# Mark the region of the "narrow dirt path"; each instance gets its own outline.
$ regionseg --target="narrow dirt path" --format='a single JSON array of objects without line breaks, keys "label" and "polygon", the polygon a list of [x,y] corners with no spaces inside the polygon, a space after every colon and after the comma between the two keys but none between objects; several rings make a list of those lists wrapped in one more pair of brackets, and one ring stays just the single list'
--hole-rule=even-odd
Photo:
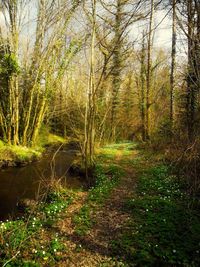
[{"label": "narrow dirt path", "polygon": [[[114,188],[110,196],[106,201],[103,206],[98,207],[92,215],[92,220],[95,222],[92,228],[88,234],[84,236],[78,236],[75,231],[72,219],[75,214],[81,209],[87,197],[87,192],[79,192],[79,194],[75,201],[66,212],[67,215],[63,221],[59,222],[57,226],[62,235],[66,237],[66,244],[68,257],[62,260],[58,266],[80,267],[111,266],[117,266],[113,260],[110,245],[112,241],[119,235],[129,219],[129,215],[124,209],[124,204],[127,198],[128,198],[133,194],[136,183],[136,179],[134,170],[124,166],[125,173],[118,186]],[[121,151],[119,150],[113,163],[120,165],[121,161],[123,157]]]}]

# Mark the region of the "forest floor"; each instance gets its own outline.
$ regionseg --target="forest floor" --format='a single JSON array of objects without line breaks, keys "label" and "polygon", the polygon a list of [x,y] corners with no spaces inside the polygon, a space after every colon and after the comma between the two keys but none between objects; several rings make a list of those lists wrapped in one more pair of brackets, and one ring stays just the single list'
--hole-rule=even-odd
[{"label": "forest floor", "polygon": [[73,267],[146,266],[200,266],[200,227],[199,200],[190,198],[177,181],[175,176],[171,174],[170,168],[163,163],[162,156],[140,149],[133,143],[113,144],[99,149],[95,174],[97,184],[89,190],[81,190],[71,191],[58,187],[56,191],[50,192],[46,203],[44,203],[34,211],[29,211],[29,215],[26,219],[20,219],[16,221],[5,222],[0,225],[0,260],[3,266],[48,266]]}]

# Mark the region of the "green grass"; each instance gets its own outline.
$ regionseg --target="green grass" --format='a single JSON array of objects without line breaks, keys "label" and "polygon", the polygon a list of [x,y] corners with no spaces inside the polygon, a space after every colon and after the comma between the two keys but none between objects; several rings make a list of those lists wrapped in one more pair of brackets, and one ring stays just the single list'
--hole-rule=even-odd
[{"label": "green grass", "polygon": [[40,157],[45,148],[45,146],[60,143],[65,143],[66,141],[65,139],[59,136],[47,133],[45,134],[47,135],[42,134],[38,139],[37,145],[33,147],[20,146],[9,145],[0,140],[0,160],[4,160],[16,162],[26,162],[31,161]]},{"label": "green grass", "polygon": [[137,189],[137,193],[134,198],[128,200],[125,207],[126,211],[130,213],[131,219],[127,229],[118,240],[113,241],[112,246],[113,252],[125,259],[129,266],[187,266],[193,267],[200,266],[200,217],[199,210],[189,205],[191,201],[187,195],[182,191],[174,176],[170,175],[170,172],[167,166],[159,165],[148,170],[139,178]]},{"label": "green grass", "polygon": [[127,143],[110,144],[98,149],[97,151],[98,155],[98,160],[113,160],[115,159],[117,155],[123,156],[127,156],[131,155],[133,149],[135,148],[136,144],[137,143],[129,142],[125,142]]},{"label": "green grass", "polygon": [[39,135],[37,142],[37,146],[40,147],[44,147],[48,145],[52,145],[58,143],[66,143],[66,139],[63,138],[63,137],[49,133],[50,132],[42,132],[41,135]]},{"label": "green grass", "polygon": [[[113,189],[118,183],[120,178],[124,174],[122,169],[119,165],[109,164],[107,167],[105,163],[107,159],[114,159],[119,151],[119,146],[121,149],[122,144],[118,145],[110,145],[109,148],[105,147],[98,150],[98,155],[94,173],[95,179],[95,185],[89,190],[88,195],[86,202],[77,214],[74,216],[73,221],[75,225],[75,231],[77,234],[82,236],[87,234],[90,229],[94,223],[91,218],[91,214],[95,211],[96,208],[101,206],[109,196]],[[124,152],[123,150],[122,148],[122,152]]]},{"label": "green grass", "polygon": [[30,148],[21,146],[5,145],[7,144],[0,146],[0,160],[17,161],[30,161],[41,156],[42,150],[41,148]]},{"label": "green grass", "polygon": [[[11,259],[12,259],[7,266],[42,266],[37,263],[49,260],[54,263],[54,264],[50,266],[55,266],[55,262],[57,260],[59,260],[59,252],[64,251],[63,242],[57,237],[52,237],[50,234],[50,230],[55,223],[62,217],[62,213],[69,205],[73,199],[72,193],[62,187],[62,191],[51,191],[47,196],[47,201],[39,204],[34,210],[27,210],[25,217],[17,220],[2,222],[0,225],[0,265],[2,266]],[[51,239],[47,238],[47,240],[38,238],[45,231],[49,232]]]}]

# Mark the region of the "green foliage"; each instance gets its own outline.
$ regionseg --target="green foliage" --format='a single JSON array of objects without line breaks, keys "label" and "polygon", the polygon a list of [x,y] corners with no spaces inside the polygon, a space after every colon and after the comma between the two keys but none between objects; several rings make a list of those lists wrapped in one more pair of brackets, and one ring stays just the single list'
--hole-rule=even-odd
[{"label": "green foliage", "polygon": [[129,156],[131,154],[131,150],[133,150],[136,145],[135,143],[131,142],[125,142],[127,143],[123,143],[111,144],[107,145],[102,148],[101,147],[98,151],[98,159],[103,159],[101,160],[110,159],[115,159],[117,155],[124,156]]},{"label": "green foliage", "polygon": [[[10,259],[16,254],[21,251],[27,250],[28,247],[31,247],[31,243],[32,238],[36,237],[40,231],[50,227],[54,223],[61,217],[61,213],[67,208],[67,206],[71,203],[72,199],[71,193],[70,197],[67,190],[63,189],[55,192],[51,191],[47,197],[48,201],[44,203],[40,203],[37,208],[33,211],[27,210],[26,217],[15,221],[9,221],[0,223],[0,264],[3,264]],[[56,238],[52,239],[46,249],[46,251],[40,247],[34,250],[34,257],[38,258],[39,257],[45,258],[52,257],[56,258],[54,254],[64,248],[61,243],[56,236]],[[9,266],[37,266],[32,264],[35,262],[24,262],[20,257],[20,252],[18,256]],[[19,263],[20,261],[20,265],[15,265]]]},{"label": "green foliage", "polygon": [[16,56],[12,53],[8,54],[4,54],[4,55],[0,57],[0,74],[10,76],[13,74],[18,74],[20,72],[20,68],[17,61]]},{"label": "green foliage", "polygon": [[0,160],[5,160],[21,162],[28,162],[38,158],[41,156],[45,146],[60,143],[65,143],[66,141],[65,139],[59,136],[51,134],[47,131],[45,131],[40,134],[37,146],[31,147],[22,146],[18,145],[17,146],[13,145],[9,145],[0,140]]},{"label": "green foliage", "polygon": [[66,141],[67,140],[62,137],[54,134],[51,134],[48,128],[49,127],[43,126],[42,127],[40,130],[40,133],[37,140],[37,146],[39,147],[43,147],[54,144],[59,143],[65,143]]},{"label": "green foliage", "polygon": [[90,216],[90,212],[91,208],[86,203],[80,210],[77,215],[74,216],[73,221],[76,226],[76,233],[81,236],[86,235],[89,230],[91,227],[93,223]]},{"label": "green foliage", "polygon": [[42,151],[38,149],[31,148],[20,146],[8,145],[1,143],[0,146],[0,160],[21,161],[30,161],[41,156],[41,153]]},{"label": "green foliage", "polygon": [[63,240],[58,238],[59,237],[56,237],[52,239],[49,244],[49,252],[53,255],[55,255],[57,253],[65,250],[65,246],[63,244]]},{"label": "green foliage", "polygon": [[169,175],[169,169],[165,166],[161,165],[153,168],[148,171],[140,178],[137,189],[137,195],[133,198],[128,200],[125,208],[131,215],[132,219],[128,226],[128,231],[123,234],[119,240],[113,242],[112,246],[114,252],[119,253],[125,257],[130,266],[200,266],[200,216],[197,210],[188,208],[189,198],[180,189],[173,176]]},{"label": "green foliage", "polygon": [[109,195],[114,186],[116,185],[119,179],[122,175],[123,173],[119,166],[114,165],[110,165],[106,171],[102,165],[97,165],[95,170],[96,184],[93,188],[90,189],[89,193],[88,200],[95,202],[99,204],[103,203],[104,201]]},{"label": "green foliage", "polygon": [[91,219],[91,214],[94,209],[99,205],[103,204],[104,202],[109,196],[112,190],[116,185],[118,183],[119,179],[123,173],[120,167],[116,165],[110,165],[107,169],[102,165],[96,165],[95,170],[95,175],[96,181],[95,186],[90,189],[88,195],[88,197],[86,203],[81,209],[78,214],[75,215],[73,219],[76,229],[76,233],[79,235],[86,235],[93,223]]},{"label": "green foliage", "polygon": [[107,260],[106,260],[102,263],[98,266],[100,267],[128,267],[128,265],[122,261],[118,260],[116,260],[111,258]]},{"label": "green foliage", "polygon": [[19,260],[15,260],[5,265],[8,267],[20,267],[18,266],[23,267],[40,267],[41,265],[35,261],[27,261]]}]

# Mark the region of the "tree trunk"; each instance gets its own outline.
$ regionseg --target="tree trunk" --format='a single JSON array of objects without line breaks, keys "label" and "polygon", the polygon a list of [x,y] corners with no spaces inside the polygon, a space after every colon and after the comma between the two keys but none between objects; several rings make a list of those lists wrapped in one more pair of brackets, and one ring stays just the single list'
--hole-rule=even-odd
[{"label": "tree trunk", "polygon": [[141,93],[140,110],[141,117],[142,129],[142,140],[145,141],[146,141],[146,137],[145,122],[146,124],[145,119],[146,108],[145,97],[145,71],[146,73],[145,66],[145,42],[144,31],[143,33],[143,40],[142,44],[141,59],[140,79],[141,83]]},{"label": "tree trunk", "polygon": [[149,139],[150,137],[150,98],[151,86],[152,86],[151,82],[152,58],[152,37],[153,29],[154,11],[154,0],[151,0],[151,8],[150,15],[149,28],[148,37],[147,56],[147,69],[146,88],[146,123],[145,132],[146,139]]},{"label": "tree trunk", "polygon": [[195,48],[195,31],[194,18],[195,14],[194,11],[193,0],[188,0],[187,6],[188,18],[187,16],[188,22],[188,68],[187,89],[187,117],[188,137],[190,141],[192,141],[194,137],[195,125],[195,114],[196,94],[197,90],[196,86],[195,59],[196,55],[195,53],[197,52]]},{"label": "tree trunk", "polygon": [[120,89],[121,81],[121,72],[122,52],[121,53],[122,45],[122,25],[121,27],[122,19],[122,13],[123,1],[121,0],[117,0],[116,8],[117,8],[115,16],[115,20],[114,33],[115,34],[114,39],[113,63],[112,78],[112,93],[111,114],[111,141],[115,141],[116,139],[116,126],[117,114],[118,98],[118,94]]},{"label": "tree trunk", "polygon": [[171,131],[173,134],[174,122],[174,94],[175,80],[175,76],[176,58],[176,0],[173,0],[172,7],[173,11],[172,18],[173,16],[172,23],[172,43],[171,60],[171,66],[170,83],[170,123]]}]

